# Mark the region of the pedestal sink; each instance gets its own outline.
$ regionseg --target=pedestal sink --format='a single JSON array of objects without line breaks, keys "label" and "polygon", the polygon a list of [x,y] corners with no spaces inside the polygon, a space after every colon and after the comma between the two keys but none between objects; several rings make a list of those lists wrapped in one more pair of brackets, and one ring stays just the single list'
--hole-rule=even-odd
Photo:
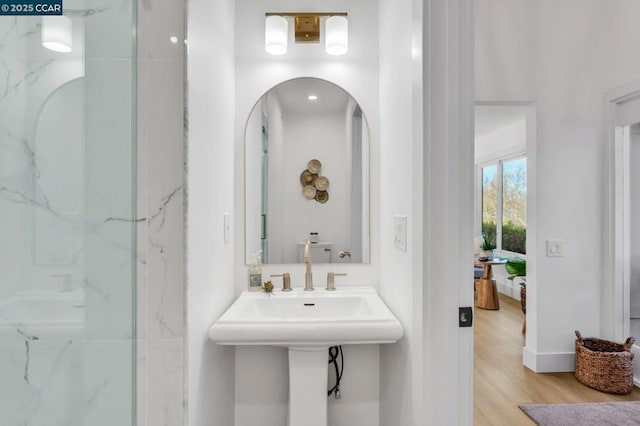
[{"label": "pedestal sink", "polygon": [[244,292],[209,330],[209,338],[220,345],[271,345],[289,348],[289,426],[327,426],[327,382],[328,350],[330,346],[353,344],[379,344],[396,342],[403,334],[402,325],[386,306],[373,287],[347,287],[336,291],[327,291],[320,289],[311,292],[295,289],[290,292],[274,291],[272,295],[261,292]]}]

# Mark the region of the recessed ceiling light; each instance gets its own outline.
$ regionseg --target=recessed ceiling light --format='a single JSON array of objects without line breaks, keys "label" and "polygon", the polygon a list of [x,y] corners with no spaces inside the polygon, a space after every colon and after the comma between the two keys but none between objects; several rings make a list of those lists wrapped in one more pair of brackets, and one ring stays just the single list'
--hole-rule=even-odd
[{"label": "recessed ceiling light", "polygon": [[312,95],[314,94],[308,96],[309,101],[310,100],[317,100],[318,98],[318,96],[316,95]]},{"label": "recessed ceiling light", "polygon": [[170,42],[174,44],[177,44],[178,40],[179,39],[175,36],[171,36],[170,38]]}]

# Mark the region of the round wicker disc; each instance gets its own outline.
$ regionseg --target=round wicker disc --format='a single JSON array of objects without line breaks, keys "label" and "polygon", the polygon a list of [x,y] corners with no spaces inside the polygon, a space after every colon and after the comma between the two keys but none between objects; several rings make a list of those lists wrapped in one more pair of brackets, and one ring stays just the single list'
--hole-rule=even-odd
[{"label": "round wicker disc", "polygon": [[315,199],[313,198],[317,196],[317,193],[316,188],[310,185],[306,185],[305,187],[304,185],[303,191],[302,191],[305,198],[310,199]]},{"label": "round wicker disc", "polygon": [[318,176],[317,175],[312,173],[307,169],[301,173],[300,177],[300,181],[301,185],[305,186],[306,185],[313,185],[315,181]]},{"label": "round wicker disc", "polygon": [[307,167],[309,171],[313,174],[318,174],[320,171],[321,167],[321,163],[318,159],[313,159],[308,162]]},{"label": "round wicker disc", "polygon": [[327,191],[325,191],[317,190],[315,196],[315,200],[320,203],[323,204],[327,202],[329,198],[329,195]]},{"label": "round wicker disc", "polygon": [[326,191],[329,185],[329,181],[327,177],[323,176],[319,176],[316,180],[315,182],[315,186],[318,190],[325,191]]}]

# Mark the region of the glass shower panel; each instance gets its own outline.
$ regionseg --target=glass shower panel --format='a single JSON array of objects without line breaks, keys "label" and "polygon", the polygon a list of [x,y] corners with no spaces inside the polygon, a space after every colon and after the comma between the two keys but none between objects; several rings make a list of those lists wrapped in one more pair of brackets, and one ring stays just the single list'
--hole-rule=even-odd
[{"label": "glass shower panel", "polygon": [[64,19],[72,42],[68,53],[43,48],[42,35],[51,23],[37,16],[0,16],[0,237],[0,378],[0,410],[3,424],[41,426],[126,426],[134,424],[135,322],[135,144],[134,133],[135,113],[135,55],[134,42],[135,2],[112,0],[91,2],[92,10],[81,6],[89,3],[64,1]]}]

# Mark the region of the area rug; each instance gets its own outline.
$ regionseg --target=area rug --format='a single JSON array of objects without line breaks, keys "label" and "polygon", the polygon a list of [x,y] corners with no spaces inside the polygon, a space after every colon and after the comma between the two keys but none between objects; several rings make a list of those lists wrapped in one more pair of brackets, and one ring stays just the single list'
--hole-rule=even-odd
[{"label": "area rug", "polygon": [[570,426],[574,425],[585,426],[603,426],[607,425],[616,426],[625,426],[640,425],[640,401],[625,402],[589,403],[554,404],[522,404],[518,406],[539,426]]}]

